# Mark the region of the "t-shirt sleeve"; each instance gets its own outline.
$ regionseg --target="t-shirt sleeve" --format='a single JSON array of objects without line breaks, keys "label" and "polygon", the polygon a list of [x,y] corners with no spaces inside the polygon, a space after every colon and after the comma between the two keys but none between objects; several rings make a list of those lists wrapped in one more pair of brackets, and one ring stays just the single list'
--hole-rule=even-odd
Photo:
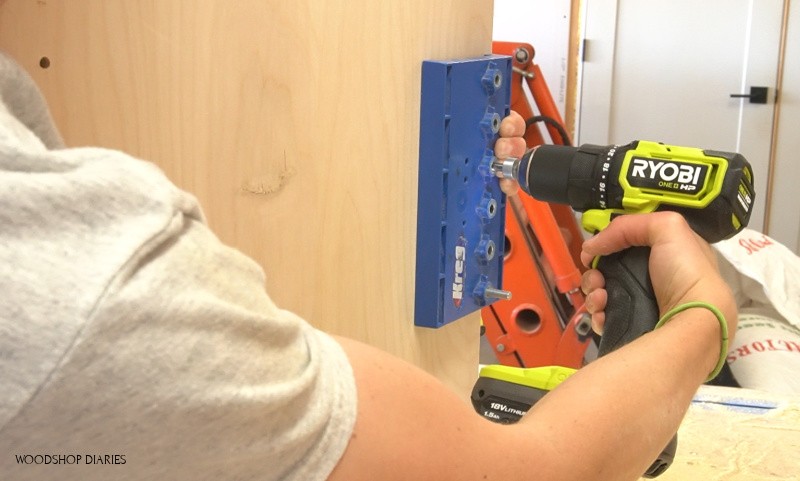
[{"label": "t-shirt sleeve", "polygon": [[56,372],[13,424],[28,427],[16,444],[19,452],[31,451],[106,456],[103,460],[118,461],[109,465],[81,464],[54,471],[63,480],[73,469],[80,479],[261,480],[325,480],[346,448],[355,422],[356,396],[352,371],[341,345],[294,314],[278,308],[264,291],[264,273],[251,259],[221,243],[199,220],[177,213],[170,228],[173,232],[152,248],[136,255],[105,291],[85,327]]}]

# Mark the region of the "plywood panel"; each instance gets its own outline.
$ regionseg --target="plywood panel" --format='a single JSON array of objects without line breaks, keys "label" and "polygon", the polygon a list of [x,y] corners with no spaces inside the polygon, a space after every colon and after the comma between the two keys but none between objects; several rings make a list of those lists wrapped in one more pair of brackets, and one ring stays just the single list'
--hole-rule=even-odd
[{"label": "plywood panel", "polygon": [[[420,74],[422,59],[473,57],[491,51],[492,2],[469,0],[430,2],[426,0],[184,1],[89,0],[80,2],[8,0],[0,9],[0,44],[33,74],[49,101],[68,145],[98,145],[120,149],[157,163],[177,185],[198,195],[214,231],[224,240],[255,258],[267,270],[269,291],[277,303],[331,332],[348,335],[385,349],[426,368],[467,397],[477,366],[478,316],[472,316],[440,331],[417,330],[412,323]],[[47,70],[38,66],[42,56],[51,60]]]}]

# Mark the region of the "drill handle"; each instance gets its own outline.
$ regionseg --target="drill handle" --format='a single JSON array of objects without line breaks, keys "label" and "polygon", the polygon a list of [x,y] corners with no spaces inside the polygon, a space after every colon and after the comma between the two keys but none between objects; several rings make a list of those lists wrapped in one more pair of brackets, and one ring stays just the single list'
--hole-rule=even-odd
[{"label": "drill handle", "polygon": [[596,264],[605,279],[605,286],[608,296],[605,312],[605,322],[603,334],[600,341],[598,355],[602,356],[620,347],[654,329],[659,317],[659,311],[649,274],[650,247],[631,247],[620,252],[601,257]]},{"label": "drill handle", "polygon": [[[605,322],[603,334],[600,341],[598,355],[602,356],[620,347],[654,329],[659,318],[659,311],[649,274],[649,265],[650,247],[634,247],[600,258],[597,263],[597,267],[604,276],[608,297],[605,313]],[[677,433],[644,474],[644,478],[654,478],[664,472],[673,461],[677,444]]]}]

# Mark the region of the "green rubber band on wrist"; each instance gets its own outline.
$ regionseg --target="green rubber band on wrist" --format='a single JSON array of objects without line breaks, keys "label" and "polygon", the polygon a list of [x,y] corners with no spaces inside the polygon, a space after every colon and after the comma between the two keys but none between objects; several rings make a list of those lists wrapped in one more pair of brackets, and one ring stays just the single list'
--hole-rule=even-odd
[{"label": "green rubber band on wrist", "polygon": [[677,314],[691,308],[704,308],[712,312],[719,321],[721,330],[721,345],[719,361],[711,373],[706,381],[707,382],[713,379],[718,375],[725,363],[728,349],[728,332],[727,323],[721,311],[714,306],[705,302],[696,301],[686,303],[675,307],[664,314],[653,329],[657,329],[662,326]]}]

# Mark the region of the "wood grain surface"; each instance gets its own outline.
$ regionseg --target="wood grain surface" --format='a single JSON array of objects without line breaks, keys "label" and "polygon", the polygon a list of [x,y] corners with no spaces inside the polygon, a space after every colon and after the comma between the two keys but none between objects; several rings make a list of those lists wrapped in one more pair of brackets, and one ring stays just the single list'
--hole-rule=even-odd
[{"label": "wood grain surface", "polygon": [[178,0],[143,2],[135,0],[9,0],[0,6],[0,46],[27,68],[43,91],[69,146],[96,145],[118,149],[157,163],[176,184],[199,197],[212,228],[221,239],[256,259],[267,271],[267,290],[281,307],[292,310],[324,330],[353,337],[393,353],[436,375],[466,399],[477,374],[479,316],[475,314],[437,332],[413,327],[420,86],[421,60],[475,57],[491,52],[492,3],[481,0],[428,1],[424,0],[297,0]]}]

